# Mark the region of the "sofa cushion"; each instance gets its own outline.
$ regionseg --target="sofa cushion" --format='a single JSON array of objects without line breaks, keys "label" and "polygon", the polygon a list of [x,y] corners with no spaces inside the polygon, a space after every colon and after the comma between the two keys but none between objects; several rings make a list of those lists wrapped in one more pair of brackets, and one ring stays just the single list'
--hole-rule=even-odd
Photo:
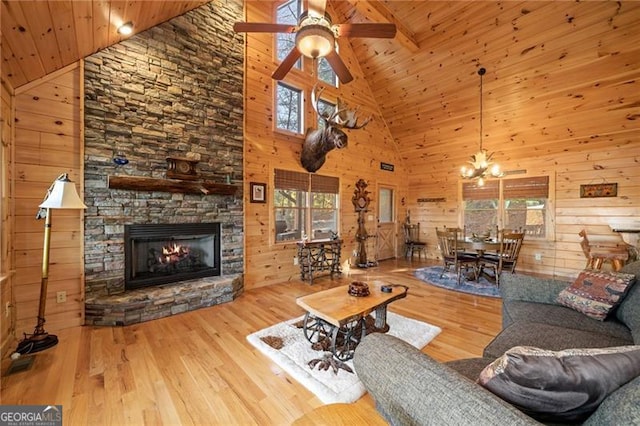
[{"label": "sofa cushion", "polygon": [[562,291],[557,298],[557,302],[597,320],[604,320],[622,300],[635,281],[635,275],[609,271],[586,270],[581,272],[573,283]]},{"label": "sofa cushion", "polygon": [[427,355],[405,342],[388,334],[378,333],[371,333],[364,338],[356,348],[353,361],[356,373],[374,400],[377,408],[391,425],[399,425],[440,424],[485,426],[493,426],[499,424],[517,425],[536,424],[531,418],[476,383],[462,376],[452,369]]},{"label": "sofa cushion", "polygon": [[630,273],[635,275],[637,280],[636,285],[632,286],[625,298],[615,312],[616,318],[627,326],[631,331],[635,344],[640,344],[640,286],[638,281],[640,278],[640,260],[632,263],[625,265],[620,272]]},{"label": "sofa cushion", "polygon": [[534,322],[557,326],[574,330],[579,330],[614,336],[629,341],[625,344],[631,344],[632,338],[630,330],[613,316],[603,321],[594,320],[576,311],[560,305],[518,301],[505,301],[503,304],[503,316],[509,316],[511,323],[518,322]]},{"label": "sofa cushion", "polygon": [[622,425],[635,425],[640,424],[640,404],[637,403],[640,401],[640,375],[619,389],[604,400],[598,408],[582,426]]},{"label": "sofa cushion", "polygon": [[479,377],[478,382],[493,393],[540,421],[549,422],[570,422],[583,421],[596,410],[601,402],[610,394],[622,386],[640,375],[640,346],[630,346],[596,349],[570,349],[557,352],[531,347],[519,346],[511,349],[483,370]]},{"label": "sofa cushion", "polygon": [[478,358],[470,358],[450,361],[443,363],[454,370],[458,373],[472,381],[475,382],[482,371],[495,360],[495,357],[482,357]]},{"label": "sofa cushion", "polygon": [[[514,346],[533,346],[555,351],[573,348],[603,348],[607,347],[632,345],[633,341],[628,330],[625,338],[610,334],[571,329],[560,326],[524,321],[520,321],[512,324],[503,330],[485,347],[483,356],[497,358]],[[584,320],[599,323],[598,321],[588,319],[580,314]]]}]

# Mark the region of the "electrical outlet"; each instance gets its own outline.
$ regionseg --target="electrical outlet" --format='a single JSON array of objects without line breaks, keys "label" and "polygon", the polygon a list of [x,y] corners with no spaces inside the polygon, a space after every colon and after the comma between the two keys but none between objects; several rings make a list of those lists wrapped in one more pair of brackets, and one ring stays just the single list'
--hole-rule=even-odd
[{"label": "electrical outlet", "polygon": [[60,291],[56,293],[57,303],[62,303],[66,302],[67,298],[67,296],[66,291]]},{"label": "electrical outlet", "polygon": [[542,254],[540,253],[535,253],[534,257],[536,261],[541,261],[542,259]]},{"label": "electrical outlet", "polygon": [[298,263],[298,258],[299,257],[295,256],[293,258],[293,265],[296,266],[300,263]]}]

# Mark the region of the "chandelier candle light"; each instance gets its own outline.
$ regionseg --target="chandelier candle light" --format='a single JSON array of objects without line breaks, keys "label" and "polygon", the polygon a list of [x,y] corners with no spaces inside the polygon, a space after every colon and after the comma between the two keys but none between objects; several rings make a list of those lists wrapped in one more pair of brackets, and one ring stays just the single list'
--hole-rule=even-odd
[{"label": "chandelier candle light", "polygon": [[482,107],[482,97],[483,91],[482,78],[486,71],[485,67],[478,70],[478,74],[480,77],[480,149],[476,154],[471,156],[472,161],[468,161],[473,167],[463,166],[460,171],[462,179],[477,179],[479,187],[484,185],[484,179],[488,177],[501,177],[502,175],[499,165],[493,164],[491,160],[494,153],[489,154],[487,150],[482,148],[483,132]]},{"label": "chandelier candle light", "polygon": [[46,304],[47,294],[51,229],[51,209],[86,209],[86,205],[82,201],[77,193],[75,185],[69,179],[66,173],[59,176],[49,188],[42,203],[40,204],[36,219],[45,219],[45,227],[42,266],[42,272],[40,294],[39,308],[36,326],[32,335],[25,334],[24,338],[18,345],[17,350],[11,355],[12,359],[16,359],[21,355],[27,354],[44,350],[54,346],[59,342],[57,336],[47,333],[44,329],[45,318],[44,317]]}]

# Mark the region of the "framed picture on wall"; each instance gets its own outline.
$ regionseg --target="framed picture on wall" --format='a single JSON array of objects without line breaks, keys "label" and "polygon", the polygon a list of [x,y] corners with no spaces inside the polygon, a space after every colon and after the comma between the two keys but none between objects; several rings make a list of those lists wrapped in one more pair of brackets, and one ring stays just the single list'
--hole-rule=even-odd
[{"label": "framed picture on wall", "polygon": [[617,197],[617,183],[604,183],[600,184],[592,184],[580,185],[580,197],[583,198],[613,197]]},{"label": "framed picture on wall", "polygon": [[266,203],[266,183],[260,183],[250,182],[250,203]]}]

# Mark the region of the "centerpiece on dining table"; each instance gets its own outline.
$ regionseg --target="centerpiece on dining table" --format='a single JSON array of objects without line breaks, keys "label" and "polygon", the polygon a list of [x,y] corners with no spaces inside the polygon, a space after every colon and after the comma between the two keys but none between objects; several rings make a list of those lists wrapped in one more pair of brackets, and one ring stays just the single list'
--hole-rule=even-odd
[{"label": "centerpiece on dining table", "polygon": [[480,234],[472,233],[471,240],[474,242],[478,242],[491,241],[491,234],[489,229],[482,234]]}]

